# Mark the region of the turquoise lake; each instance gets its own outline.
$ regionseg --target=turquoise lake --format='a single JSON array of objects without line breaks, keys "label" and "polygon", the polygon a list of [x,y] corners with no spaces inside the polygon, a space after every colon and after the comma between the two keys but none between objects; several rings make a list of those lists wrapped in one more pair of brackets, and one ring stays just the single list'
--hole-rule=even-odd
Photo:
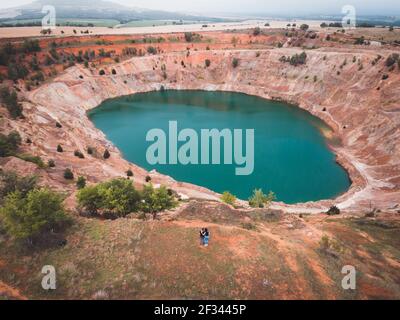
[{"label": "turquoise lake", "polygon": [[[278,200],[289,204],[333,198],[347,191],[351,184],[347,172],[335,162],[335,157],[321,131],[329,129],[324,122],[301,109],[284,103],[271,101],[243,94],[227,92],[187,91],[173,91],[168,90],[133,95],[105,101],[97,108],[89,112],[89,117],[99,129],[103,131],[109,140],[122,151],[126,159],[148,170],[154,169],[177,180],[191,183],[206,187],[217,192],[229,191],[242,199],[248,199],[255,188],[261,188],[266,193],[273,190]],[[192,128],[200,135],[200,129],[243,129],[243,140],[245,129],[254,129],[254,172],[247,176],[235,176],[236,164],[226,165],[222,164],[218,165],[149,165],[146,159],[146,151],[153,142],[146,141],[146,136],[149,130],[156,128],[162,129],[168,134],[169,121],[178,121],[178,130]],[[221,144],[221,155],[223,155],[223,144]]]}]

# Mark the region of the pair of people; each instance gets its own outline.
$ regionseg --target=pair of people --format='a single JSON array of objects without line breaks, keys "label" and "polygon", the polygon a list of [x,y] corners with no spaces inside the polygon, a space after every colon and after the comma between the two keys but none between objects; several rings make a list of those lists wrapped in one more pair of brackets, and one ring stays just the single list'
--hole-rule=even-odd
[{"label": "pair of people", "polygon": [[209,243],[210,234],[207,228],[202,228],[200,231],[200,244],[203,246],[207,247]]}]

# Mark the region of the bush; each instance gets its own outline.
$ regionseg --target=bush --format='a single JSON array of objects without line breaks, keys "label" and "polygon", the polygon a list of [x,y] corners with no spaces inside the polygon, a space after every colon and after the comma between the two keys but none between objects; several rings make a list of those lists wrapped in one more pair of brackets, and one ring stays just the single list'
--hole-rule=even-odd
[{"label": "bush", "polygon": [[257,208],[261,208],[268,207],[271,203],[273,201],[276,199],[275,194],[271,192],[267,195],[265,195],[261,189],[256,189],[253,191],[253,195],[249,198],[249,203],[251,207]]},{"label": "bush", "polygon": [[14,172],[6,172],[0,171],[0,204],[8,194],[18,191],[24,197],[32,190],[36,187],[37,177],[35,176],[20,177]]},{"label": "bush", "polygon": [[234,206],[232,205],[234,205],[236,201],[236,197],[234,195],[227,191],[226,191],[222,194],[221,199],[224,203]]},{"label": "bush", "polygon": [[239,59],[235,58],[232,60],[232,64],[233,68],[237,68],[239,65]]},{"label": "bush", "polygon": [[48,167],[53,168],[56,166],[55,161],[51,159],[51,160],[48,161]]},{"label": "bush", "polygon": [[151,181],[152,180],[150,176],[146,176],[145,179],[145,180],[147,183]]},{"label": "bush", "polygon": [[28,53],[39,52],[41,51],[41,46],[40,48],[39,40],[25,40],[22,46],[22,50],[24,53]]},{"label": "bush", "polygon": [[79,157],[77,158],[84,159],[85,158],[83,154],[83,153],[78,150],[75,150],[74,152],[74,156]]},{"label": "bush", "polygon": [[253,35],[256,36],[260,35],[261,34],[261,30],[260,27],[256,27],[253,31]]},{"label": "bush", "polygon": [[84,177],[80,176],[79,176],[77,180],[76,185],[78,189],[82,189],[86,187],[86,179]]},{"label": "bush", "polygon": [[22,110],[23,112],[22,106],[18,101],[17,95],[15,91],[9,91],[8,88],[2,88],[0,92],[0,98],[1,102],[5,105],[11,117],[15,119],[21,117],[22,117]]},{"label": "bush", "polygon": [[101,76],[105,75],[105,72],[102,68],[99,72],[100,77]]},{"label": "bush", "polygon": [[107,148],[104,152],[103,157],[105,159],[109,159],[111,155],[110,154]]},{"label": "bush", "polygon": [[399,61],[399,54],[395,53],[391,54],[386,60],[385,64],[387,67],[391,67],[392,66],[397,62]]},{"label": "bush", "polygon": [[61,145],[59,144],[57,147],[57,152],[62,153],[63,151],[63,149]]},{"label": "bush", "polygon": [[257,228],[255,224],[248,222],[246,223],[241,223],[241,226],[243,229],[250,230],[254,231],[258,229]]},{"label": "bush", "polygon": [[147,51],[149,54],[153,54],[153,55],[157,54],[157,49],[155,47],[151,46],[150,45],[147,49]]},{"label": "bush", "polygon": [[20,145],[22,141],[20,136],[18,132],[14,131],[10,133],[7,136],[1,133],[0,134],[0,157],[3,157],[14,156],[18,150]]},{"label": "bush", "polygon": [[67,180],[72,180],[74,179],[74,175],[72,171],[70,170],[72,169],[67,168],[66,170],[65,168],[64,174],[64,178]]},{"label": "bush", "polygon": [[193,40],[193,36],[194,36],[192,32],[185,32],[184,37],[185,37],[185,41],[188,42],[192,42]]},{"label": "bush", "polygon": [[29,70],[23,64],[19,63],[18,64],[14,63],[10,63],[8,66],[8,78],[11,80],[16,81],[19,79],[23,79],[29,74]]},{"label": "bush", "polygon": [[338,215],[340,214],[340,210],[337,206],[333,206],[327,211],[327,215]]},{"label": "bush", "polygon": [[87,147],[87,152],[89,155],[93,155],[95,153],[94,148],[90,147]]},{"label": "bush", "polygon": [[112,69],[112,74],[114,75],[118,74],[117,73],[115,69]]},{"label": "bush", "polygon": [[309,29],[309,25],[305,24],[302,24],[300,27],[301,30],[306,31]]},{"label": "bush", "polygon": [[56,127],[58,128],[62,128],[62,125],[58,122],[56,122]]},{"label": "bush", "polygon": [[338,257],[339,254],[344,252],[344,249],[339,242],[335,240],[330,238],[326,235],[323,235],[319,243],[319,249],[324,253],[330,254],[336,257]]},{"label": "bush", "polygon": [[63,207],[63,199],[60,195],[45,188],[41,189],[30,190],[26,197],[18,190],[8,195],[5,200],[4,205],[0,210],[0,215],[2,219],[4,227],[8,235],[18,240],[24,240],[30,243],[44,235],[49,233],[55,229],[59,228],[68,220]]},{"label": "bush", "polygon": [[205,65],[206,67],[210,67],[211,63],[212,62],[208,59],[205,60]]},{"label": "bush", "polygon": [[128,169],[130,170],[126,170],[128,171],[126,172],[128,177],[133,177],[134,175],[131,169]]}]

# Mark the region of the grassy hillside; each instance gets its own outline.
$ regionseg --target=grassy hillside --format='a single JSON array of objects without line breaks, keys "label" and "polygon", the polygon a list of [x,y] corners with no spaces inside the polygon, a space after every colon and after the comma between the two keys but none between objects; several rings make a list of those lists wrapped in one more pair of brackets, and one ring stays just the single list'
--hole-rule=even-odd
[{"label": "grassy hillside", "polygon": [[[75,223],[67,236],[68,243],[64,248],[41,249],[29,252],[15,246],[3,237],[0,243],[0,294],[3,299],[14,298],[60,298],[161,299],[201,299],[208,298],[247,299],[341,299],[400,298],[400,257],[399,220],[383,215],[378,219],[329,218],[325,216],[297,216],[262,210],[251,212],[244,212],[232,209],[224,205],[205,202],[192,202],[184,205],[175,212],[164,215],[161,221],[146,221],[135,219],[123,219],[108,221],[75,217]],[[48,293],[41,288],[41,267],[49,264],[55,266],[57,271],[57,290]],[[347,264],[355,265],[357,272],[357,291],[346,291],[341,288],[341,267]],[[211,246],[206,248],[199,246],[198,230],[205,226],[211,229]],[[336,243],[333,249],[322,250],[319,243],[324,234]]]}]

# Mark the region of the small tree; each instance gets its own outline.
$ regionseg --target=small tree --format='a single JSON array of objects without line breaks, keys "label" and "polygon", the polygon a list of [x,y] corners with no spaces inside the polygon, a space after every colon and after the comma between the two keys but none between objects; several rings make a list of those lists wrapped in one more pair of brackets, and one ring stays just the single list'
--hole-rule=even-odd
[{"label": "small tree", "polygon": [[256,208],[261,208],[268,207],[271,203],[273,201],[276,199],[275,195],[272,191],[267,195],[265,195],[261,189],[255,189],[253,193],[252,197],[250,197],[249,202],[250,206]]},{"label": "small tree", "polygon": [[126,174],[127,172],[127,177],[133,177],[134,175],[132,170],[131,169],[127,170]]},{"label": "small tree", "polygon": [[101,76],[105,75],[105,72],[102,68],[99,72],[100,77]]},{"label": "small tree", "polygon": [[99,186],[89,186],[79,190],[77,194],[77,197],[79,208],[85,210],[92,215],[97,215],[99,210],[103,207],[103,198],[100,192],[99,191]]},{"label": "small tree", "polygon": [[76,185],[78,189],[82,189],[85,188],[86,184],[86,179],[84,177],[80,176],[79,176],[77,180]]},{"label": "small tree", "polygon": [[72,169],[67,168],[66,170],[65,168],[64,174],[64,178],[67,180],[72,180],[74,179],[74,175],[72,171],[70,170]]},{"label": "small tree", "polygon": [[158,189],[154,189],[153,185],[149,184],[144,187],[142,191],[142,209],[144,212],[153,214],[153,219],[156,219],[157,213],[166,210],[170,209],[176,206],[176,203],[173,196],[169,193],[166,187],[162,186]]},{"label": "small tree", "polygon": [[205,65],[207,68],[210,67],[211,63],[212,62],[208,59],[205,60]]},{"label": "small tree", "polygon": [[232,64],[233,68],[237,68],[239,64],[239,59],[238,58],[234,58],[232,61]]},{"label": "small tree", "polygon": [[57,147],[57,152],[62,153],[63,151],[63,149],[61,145],[59,144]]},{"label": "small tree", "polygon": [[224,203],[234,206],[232,205],[234,205],[236,201],[236,197],[234,195],[227,191],[226,191],[222,194],[221,199]]}]

